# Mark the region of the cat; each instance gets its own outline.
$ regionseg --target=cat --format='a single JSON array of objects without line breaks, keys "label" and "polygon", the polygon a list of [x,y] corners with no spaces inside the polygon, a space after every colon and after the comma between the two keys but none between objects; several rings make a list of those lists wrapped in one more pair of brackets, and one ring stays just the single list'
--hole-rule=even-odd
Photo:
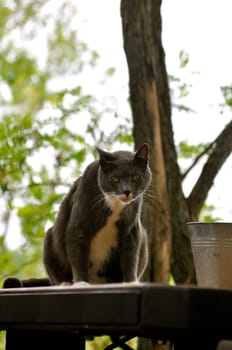
[{"label": "cat", "polygon": [[44,242],[43,261],[52,285],[67,284],[74,284],[83,282],[96,284],[103,283],[136,282],[140,279],[147,264],[148,256],[147,235],[140,218],[143,200],[143,196],[151,181],[151,173],[148,162],[149,148],[147,144],[143,144],[135,153],[127,151],[108,152],[98,148],[99,159],[91,163],[84,172],[73,184],[70,190],[61,203],[54,225],[47,232]]}]

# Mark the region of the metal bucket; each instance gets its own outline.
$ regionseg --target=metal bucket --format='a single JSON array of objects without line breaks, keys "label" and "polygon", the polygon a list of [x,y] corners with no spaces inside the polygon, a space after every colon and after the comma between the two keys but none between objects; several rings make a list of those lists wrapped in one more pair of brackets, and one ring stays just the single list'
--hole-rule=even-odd
[{"label": "metal bucket", "polygon": [[195,267],[197,280],[199,286],[213,287],[228,288],[232,288],[232,223],[223,223],[219,222],[213,223],[200,223],[192,222],[188,224]]}]

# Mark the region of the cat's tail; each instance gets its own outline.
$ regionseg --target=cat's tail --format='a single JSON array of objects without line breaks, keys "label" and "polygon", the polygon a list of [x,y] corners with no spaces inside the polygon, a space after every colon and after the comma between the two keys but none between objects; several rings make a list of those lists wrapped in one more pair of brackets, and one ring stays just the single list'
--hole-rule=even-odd
[{"label": "cat's tail", "polygon": [[50,280],[47,278],[37,278],[23,279],[21,280],[15,277],[9,277],[5,279],[3,283],[3,288],[14,288],[39,287],[51,286]]}]

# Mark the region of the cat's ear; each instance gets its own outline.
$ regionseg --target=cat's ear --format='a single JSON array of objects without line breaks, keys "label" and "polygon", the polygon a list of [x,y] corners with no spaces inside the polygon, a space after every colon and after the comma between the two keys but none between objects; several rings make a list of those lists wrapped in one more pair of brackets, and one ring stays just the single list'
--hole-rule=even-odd
[{"label": "cat's ear", "polygon": [[144,143],[136,152],[134,158],[134,163],[139,165],[140,164],[146,166],[148,162],[149,154],[149,147],[147,143]]},{"label": "cat's ear", "polygon": [[96,147],[97,150],[99,154],[99,160],[101,167],[106,167],[104,166],[110,165],[108,164],[114,160],[114,157],[112,153],[108,152],[103,150],[98,147]]}]

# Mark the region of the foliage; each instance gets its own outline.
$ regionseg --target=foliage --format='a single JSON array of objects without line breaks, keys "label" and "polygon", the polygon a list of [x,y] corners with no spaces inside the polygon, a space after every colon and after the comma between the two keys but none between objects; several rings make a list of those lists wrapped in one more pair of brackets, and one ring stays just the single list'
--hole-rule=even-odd
[{"label": "foliage", "polygon": [[[41,252],[45,229],[53,220],[58,204],[67,188],[78,175],[88,154],[90,160],[96,144],[111,145],[116,140],[123,142],[133,141],[129,135],[131,126],[113,110],[99,103],[91,94],[84,92],[80,82],[81,74],[87,69],[94,69],[98,56],[96,52],[89,49],[87,45],[79,40],[75,24],[77,10],[74,3],[62,1],[57,3],[51,0],[46,2],[39,0],[5,0],[0,3],[1,18],[0,23],[0,102],[1,106],[0,123],[0,204],[2,209],[0,213],[0,249],[1,253],[0,270],[1,280],[8,275],[23,277],[44,274],[41,262]],[[110,118],[117,119],[121,124],[120,128],[110,130],[108,134],[101,132],[100,124]],[[114,75],[114,70],[111,66],[107,71],[107,76]]]},{"label": "foliage", "polygon": [[212,213],[216,208],[212,205],[203,204],[205,205],[203,207],[200,214],[199,221],[204,222],[216,222],[221,220],[221,218],[219,217],[213,217]]},{"label": "foliage", "polygon": [[178,153],[179,157],[186,158],[188,158],[198,155],[198,154],[204,152],[206,148],[207,150],[208,144],[200,143],[196,145],[189,144],[187,141],[181,141],[178,146]]},{"label": "foliage", "polygon": [[[172,102],[172,106],[178,110],[180,112],[194,112],[191,107],[182,102],[184,101],[186,97],[188,97],[191,91],[192,84],[187,82],[186,79],[186,69],[188,68],[189,60],[189,56],[187,52],[183,50],[181,50],[179,54],[179,76],[175,76],[171,74],[170,73],[169,77],[170,94]],[[192,71],[191,74],[193,74]]]},{"label": "foliage", "polygon": [[232,106],[232,86],[223,86],[222,88],[221,86],[221,91],[223,96],[225,100],[225,104],[222,106],[226,106],[230,108],[231,110]]},{"label": "foliage", "polygon": [[[89,350],[100,350],[104,349],[111,344],[112,344],[111,338],[108,336],[101,336],[99,337],[95,337],[93,341],[87,341],[86,344],[86,349]],[[133,338],[126,342],[127,345],[133,349],[138,349],[138,338]],[[115,349],[121,349],[119,347]]]}]

